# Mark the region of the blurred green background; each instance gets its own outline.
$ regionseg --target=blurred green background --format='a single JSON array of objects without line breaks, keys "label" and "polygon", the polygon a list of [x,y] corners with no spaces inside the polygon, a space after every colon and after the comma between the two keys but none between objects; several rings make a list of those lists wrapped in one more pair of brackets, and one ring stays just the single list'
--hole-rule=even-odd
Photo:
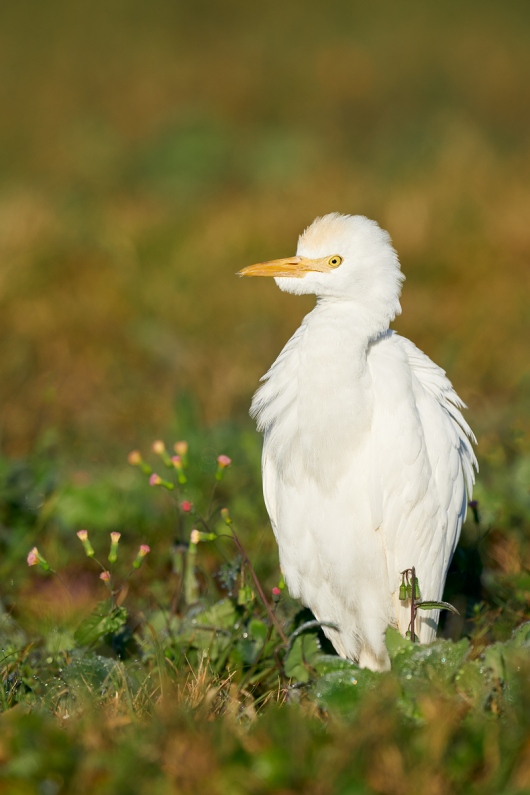
[{"label": "blurred green background", "polygon": [[317,215],[332,211],[367,214],[390,231],[406,274],[402,316],[394,325],[449,371],[457,389],[470,406],[469,420],[480,433],[479,457],[498,456],[503,443],[525,445],[530,399],[528,356],[530,266],[530,8],[527,2],[355,2],[351,0],[244,3],[236,0],[181,2],[30,1],[3,5],[0,32],[0,337],[1,451],[8,456],[26,455],[51,429],[63,450],[78,460],[111,461],[172,425],[179,395],[192,395],[203,424],[245,417],[255,385],[313,302],[280,294],[273,283],[242,283],[233,274],[247,263],[293,253],[298,233]]},{"label": "blurred green background", "polygon": [[[530,616],[530,382],[530,5],[527,1],[272,0],[268,2],[133,0],[20,0],[2,4],[0,16],[0,450],[0,791],[36,793],[201,792],[334,794],[429,792],[441,795],[528,793],[528,624],[511,633]],[[470,511],[444,592],[462,614],[446,621],[440,632],[453,640],[398,656],[372,690],[351,679],[323,722],[322,681],[300,690],[315,668],[293,684],[254,644],[252,626],[264,630],[269,620],[257,601],[236,608],[228,580],[242,584],[241,560],[227,538],[188,546],[191,528],[205,517],[218,532],[219,507],[226,505],[268,596],[279,579],[276,546],[261,497],[260,439],[247,412],[257,383],[314,301],[282,294],[270,280],[238,280],[234,273],[249,263],[294,253],[298,234],[318,215],[333,211],[369,215],[390,231],[407,277],[396,327],[446,369],[469,409],[467,416],[479,439],[478,511]],[[91,645],[76,632],[102,610],[108,591],[75,534],[87,527],[98,556],[107,562],[109,530],[123,533],[114,574],[129,620]],[[126,464],[128,451],[138,447],[165,477],[169,471],[149,449],[154,439],[189,441],[189,483],[171,493],[148,486],[148,475]],[[197,657],[202,644],[185,633],[203,607],[209,624],[224,603],[234,616],[225,635],[240,656]],[[26,555],[35,543],[60,576],[25,566]],[[300,619],[285,592],[277,606],[288,633]],[[122,579],[142,542],[152,549],[141,570]],[[221,483],[214,479],[219,452],[234,462]],[[184,498],[194,503],[190,515],[177,505]],[[200,594],[186,595],[185,577]]]}]

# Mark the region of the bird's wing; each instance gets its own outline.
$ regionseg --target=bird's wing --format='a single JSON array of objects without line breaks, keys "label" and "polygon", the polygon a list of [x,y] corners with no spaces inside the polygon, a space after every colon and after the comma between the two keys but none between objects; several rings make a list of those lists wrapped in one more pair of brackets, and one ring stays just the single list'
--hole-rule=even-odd
[{"label": "bird's wing", "polygon": [[262,475],[264,499],[267,510],[276,539],[277,537],[277,499],[276,495],[277,481],[277,476],[276,467],[272,458],[267,452],[266,438],[263,445],[262,462]]},{"label": "bird's wing", "polygon": [[[390,581],[396,589],[402,579],[398,573],[415,565],[423,600],[441,600],[448,567],[458,540],[473,482],[476,462],[471,443],[474,438],[460,411],[463,406],[442,369],[437,366],[412,343],[396,334],[389,334],[371,347],[368,358],[374,389],[371,504],[374,526],[381,532],[386,551]],[[420,641],[429,642],[435,635],[438,615],[424,612],[419,622]],[[410,618],[409,610],[400,605],[396,592],[394,598],[399,629],[406,632]]]}]

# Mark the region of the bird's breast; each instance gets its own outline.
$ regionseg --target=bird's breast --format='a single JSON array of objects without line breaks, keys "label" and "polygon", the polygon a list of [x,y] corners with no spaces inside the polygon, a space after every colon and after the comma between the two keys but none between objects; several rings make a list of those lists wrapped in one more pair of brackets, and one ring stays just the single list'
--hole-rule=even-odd
[{"label": "bird's breast", "polygon": [[365,442],[370,430],[373,405],[372,382],[366,359],[366,349],[352,329],[338,318],[317,318],[302,326],[293,339],[295,344],[288,344],[269,372],[266,382],[256,396],[255,403],[260,405],[255,413],[261,414],[261,421],[267,454],[273,457],[286,482],[295,482],[309,478],[319,483],[326,489],[332,488],[348,470],[347,462]]}]

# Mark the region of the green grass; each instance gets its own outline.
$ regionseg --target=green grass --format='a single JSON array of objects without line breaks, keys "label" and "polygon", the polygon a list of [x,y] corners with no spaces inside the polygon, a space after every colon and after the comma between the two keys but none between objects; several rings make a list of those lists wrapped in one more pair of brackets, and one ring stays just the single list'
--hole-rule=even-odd
[{"label": "green grass", "polygon": [[[0,337],[0,627],[3,683],[0,722],[0,793],[337,793],[525,793],[530,789],[528,700],[530,569],[530,380],[528,376],[529,138],[528,80],[530,15],[526,3],[485,0],[443,4],[298,0],[255,5],[236,2],[152,3],[31,1],[5,8],[0,29]],[[297,236],[316,215],[334,210],[367,214],[390,231],[407,277],[397,327],[444,367],[470,408],[467,416],[479,439],[478,523],[469,515],[444,593],[462,615],[445,617],[437,644],[426,650],[389,635],[393,671],[378,676],[337,660],[312,625],[298,633],[310,617],[284,592],[275,604],[271,590],[280,583],[275,544],[260,493],[260,440],[247,416],[251,393],[312,301],[279,294],[273,284],[247,284],[233,276],[245,264],[294,252]],[[137,446],[154,465],[150,444],[157,437],[190,443],[185,494],[149,486],[145,475],[125,461]],[[234,527],[288,643],[274,626],[232,538],[201,541],[190,555],[190,532],[202,518],[215,535],[230,536]],[[105,567],[111,532],[122,533],[110,592],[75,535],[84,528]],[[25,564],[35,544],[58,575]],[[214,480],[219,452],[234,461],[220,483]],[[151,548],[141,567],[128,577],[140,544]],[[178,507],[184,495],[195,504],[191,516]],[[228,506],[234,525],[223,524],[220,508]]]},{"label": "green grass", "polygon": [[[46,785],[58,792],[200,792],[397,792],[433,788],[440,792],[524,792],[528,785],[527,749],[529,725],[528,681],[530,663],[528,504],[527,457],[486,467],[485,479],[492,487],[480,491],[479,522],[469,517],[444,596],[460,608],[461,617],[450,617],[436,643],[424,648],[388,630],[392,672],[377,675],[336,657],[306,612],[282,590],[275,602],[271,589],[281,583],[276,551],[259,501],[259,439],[244,426],[219,426],[208,435],[192,424],[184,431],[190,441],[185,483],[179,483],[177,471],[152,452],[143,454],[143,464],[65,474],[46,449],[23,463],[3,461],[0,500],[4,553],[2,560],[3,612],[0,621],[3,678],[0,782],[10,791],[37,792]],[[35,544],[55,572],[26,566],[25,556]],[[267,602],[267,609],[233,539],[235,533],[250,559]],[[229,451],[234,463],[216,480],[216,454]],[[110,532],[121,532],[116,564],[109,564]],[[87,557],[76,531],[86,527],[96,558]],[[137,570],[131,566],[142,542],[152,547]],[[152,468],[173,488],[147,484]],[[198,543],[189,543],[193,527],[205,534]],[[111,572],[109,584],[99,578],[102,568]]]}]

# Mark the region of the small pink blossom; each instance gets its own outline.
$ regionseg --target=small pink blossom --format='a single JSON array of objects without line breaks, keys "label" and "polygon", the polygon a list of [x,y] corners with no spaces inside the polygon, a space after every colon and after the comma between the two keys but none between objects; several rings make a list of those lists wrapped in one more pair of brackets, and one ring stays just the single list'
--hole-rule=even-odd
[{"label": "small pink blossom", "polygon": [[160,476],[156,473],[152,473],[149,479],[149,485],[152,486],[156,486],[161,484],[162,480]]},{"label": "small pink blossom", "polygon": [[141,566],[144,558],[150,551],[150,547],[146,544],[142,544],[139,549],[138,553],[135,559],[132,564],[134,569],[139,569]]},{"label": "small pink blossom", "polygon": [[161,440],[157,440],[153,442],[152,447],[153,452],[159,455],[162,455],[166,450],[164,442]]},{"label": "small pink blossom", "polygon": [[111,578],[110,572],[105,570],[99,576],[99,578],[105,582],[109,582]]},{"label": "small pink blossom", "polygon": [[178,456],[185,457],[188,451],[188,445],[187,441],[177,441],[174,445],[174,449]]},{"label": "small pink blossom", "polygon": [[176,469],[181,469],[182,467],[182,459],[180,455],[176,455],[171,457],[171,461]]},{"label": "small pink blossom", "polygon": [[222,454],[217,457],[217,462],[220,467],[223,468],[230,466],[231,462],[231,459],[226,455]]},{"label": "small pink blossom", "polygon": [[128,454],[128,458],[127,459],[129,464],[133,466],[137,466],[141,464],[142,460],[141,453],[137,450],[133,450]]},{"label": "small pink blossom", "polygon": [[192,502],[185,500],[181,503],[181,509],[186,513],[190,512],[192,508]]},{"label": "small pink blossom", "polygon": [[93,557],[95,553],[91,545],[89,540],[87,531],[83,529],[78,531],[77,534],[78,537],[82,543],[85,551],[85,554],[89,557]]},{"label": "small pink blossom", "polygon": [[40,553],[35,546],[29,553],[27,557],[27,562],[28,566],[33,566],[38,564],[43,570],[47,572],[51,571],[51,568],[45,559]]},{"label": "small pink blossom", "polygon": [[111,532],[110,535],[112,544],[117,544],[121,538],[121,534],[118,532]]},{"label": "small pink blossom", "polygon": [[274,587],[273,586],[272,591],[273,596],[280,596],[281,594],[281,589],[278,587]]}]

